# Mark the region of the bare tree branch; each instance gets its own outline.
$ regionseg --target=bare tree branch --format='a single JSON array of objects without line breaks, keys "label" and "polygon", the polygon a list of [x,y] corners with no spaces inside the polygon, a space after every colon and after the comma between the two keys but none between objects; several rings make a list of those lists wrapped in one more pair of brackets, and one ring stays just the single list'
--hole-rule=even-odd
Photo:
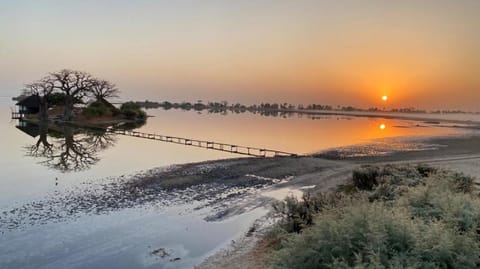
[{"label": "bare tree branch", "polygon": [[100,102],[104,99],[113,98],[118,97],[119,91],[116,87],[115,85],[108,81],[104,80],[95,79],[91,91],[92,94],[95,99]]}]

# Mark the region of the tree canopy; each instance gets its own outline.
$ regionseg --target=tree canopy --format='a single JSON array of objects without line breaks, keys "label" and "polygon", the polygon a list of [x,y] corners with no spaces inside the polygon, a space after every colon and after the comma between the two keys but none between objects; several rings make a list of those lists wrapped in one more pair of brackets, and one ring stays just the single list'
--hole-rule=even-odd
[{"label": "tree canopy", "polygon": [[52,100],[52,96],[57,96],[61,95],[64,103],[64,112],[63,119],[68,122],[74,118],[73,111],[74,104],[82,101],[86,97],[91,97],[96,99],[96,101],[101,101],[118,96],[119,91],[114,84],[106,80],[97,78],[86,72],[75,70],[64,69],[59,71],[50,73],[45,77],[35,82],[25,85],[23,92],[24,94],[35,95],[39,97],[41,101],[41,115],[43,119],[48,118],[48,100]]}]

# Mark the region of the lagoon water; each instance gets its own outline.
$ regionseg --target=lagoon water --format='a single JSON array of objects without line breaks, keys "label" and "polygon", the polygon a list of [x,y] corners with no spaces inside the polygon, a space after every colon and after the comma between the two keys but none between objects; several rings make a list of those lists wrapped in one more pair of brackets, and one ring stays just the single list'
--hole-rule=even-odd
[{"label": "lagoon water", "polygon": [[[26,205],[63,195],[70,192],[77,192],[105,181],[111,182],[123,176],[137,173],[152,168],[187,163],[238,157],[243,157],[229,153],[118,135],[94,137],[72,131],[70,143],[78,143],[77,148],[70,148],[70,154],[82,146],[88,149],[88,156],[72,156],[62,163],[66,140],[61,133],[50,132],[46,138],[49,143],[56,145],[58,151],[48,155],[31,151],[43,137],[26,129],[18,128],[18,121],[10,119],[10,109],[14,103],[9,99],[0,97],[0,124],[2,132],[0,142],[0,166],[2,170],[0,177],[0,268],[190,268],[247,230],[254,220],[263,215],[267,209],[257,208],[245,213],[219,221],[205,221],[210,209],[207,205],[199,209],[195,203],[175,204],[168,206],[159,206],[152,202],[144,206],[118,210],[103,214],[86,214],[58,222],[54,221],[31,225],[26,224],[14,228],[1,226],[2,220],[10,216],[6,213]],[[391,138],[454,135],[468,131],[426,122],[375,118],[327,115],[319,116],[267,117],[248,113],[223,115],[186,111],[153,109],[148,111],[149,117],[146,125],[139,127],[138,131],[285,151],[300,154],[313,153],[332,148],[382,141],[387,141]],[[170,257],[163,258],[150,254],[159,247],[168,250]],[[101,144],[92,146],[95,141]]]}]

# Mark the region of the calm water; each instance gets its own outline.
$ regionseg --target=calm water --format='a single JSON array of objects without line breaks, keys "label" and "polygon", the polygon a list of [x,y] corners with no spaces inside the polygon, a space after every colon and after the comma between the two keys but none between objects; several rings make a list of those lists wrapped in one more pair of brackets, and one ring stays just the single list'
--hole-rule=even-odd
[{"label": "calm water", "polygon": [[[249,212],[218,222],[204,221],[209,209],[194,210],[195,204],[174,205],[167,207],[157,207],[154,203],[140,208],[126,209],[102,215],[88,215],[65,222],[23,227],[19,229],[3,230],[0,236],[0,268],[133,268],[137,267],[154,268],[188,268],[248,229],[254,220],[264,214],[266,209],[257,208]],[[50,130],[47,136],[36,135],[36,131],[19,129],[17,121],[10,120],[10,107],[14,105],[10,99],[0,99],[0,125],[2,131],[0,165],[2,172],[0,179],[0,212],[8,211],[29,203],[82,188],[89,183],[101,182],[148,169],[176,164],[236,157],[241,157],[228,153],[124,136],[80,134],[73,130]],[[146,132],[279,150],[301,154],[317,152],[331,148],[372,142],[395,137],[443,135],[457,134],[466,130],[435,126],[421,122],[340,116],[319,116],[314,119],[307,117],[264,117],[247,113],[224,115],[179,111],[149,110],[148,114],[152,116],[145,125],[136,130]],[[149,254],[154,248],[164,247],[182,259],[173,263]],[[54,145],[55,150],[47,154],[41,150],[44,142]],[[66,138],[64,132],[70,133]]]}]

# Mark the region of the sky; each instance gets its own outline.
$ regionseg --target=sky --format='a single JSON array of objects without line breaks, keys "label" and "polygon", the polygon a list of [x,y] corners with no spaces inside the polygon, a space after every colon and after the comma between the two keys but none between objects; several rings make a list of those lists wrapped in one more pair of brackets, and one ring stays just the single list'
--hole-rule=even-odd
[{"label": "sky", "polygon": [[[459,109],[479,111],[480,85],[480,0],[413,0],[393,1],[381,0],[289,1],[285,0],[245,1],[206,0],[146,1],[106,1],[98,0],[60,1],[46,0],[40,1],[0,0],[0,96],[12,96],[18,93],[24,84],[40,78],[49,72],[65,68],[82,70],[115,83],[122,92],[122,99],[189,101],[204,100],[238,102],[250,104],[263,102],[316,103],[365,107],[415,107],[429,109]],[[382,95],[389,95],[387,103],[381,100]]]}]

